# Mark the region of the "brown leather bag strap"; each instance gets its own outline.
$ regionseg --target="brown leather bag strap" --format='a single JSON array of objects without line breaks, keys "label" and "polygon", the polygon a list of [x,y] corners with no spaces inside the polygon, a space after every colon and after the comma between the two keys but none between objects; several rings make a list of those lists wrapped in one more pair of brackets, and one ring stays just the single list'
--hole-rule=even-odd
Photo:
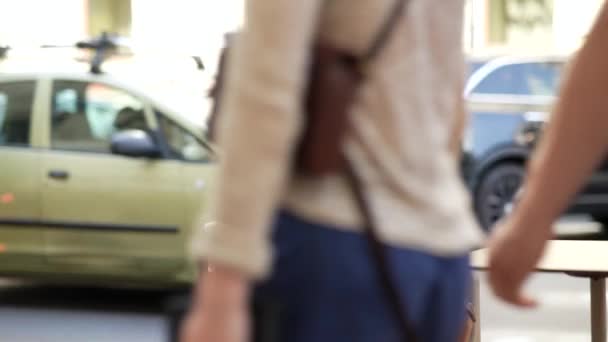
[{"label": "brown leather bag strap", "polygon": [[391,10],[387,19],[384,23],[367,52],[360,58],[360,62],[364,64],[369,62],[375,58],[381,51],[388,41],[401,19],[405,13],[408,4],[411,0],[396,0],[395,4]]},{"label": "brown leather bag strap", "polygon": [[414,328],[409,320],[406,310],[405,301],[394,282],[393,271],[387,256],[386,246],[381,241],[378,235],[378,230],[369,205],[365,196],[363,186],[358,176],[352,163],[345,157],[345,167],[347,178],[353,191],[358,208],[362,216],[363,220],[364,233],[370,245],[370,250],[387,302],[392,311],[403,336],[404,342],[419,342]]},{"label": "brown leather bag strap", "polygon": [[[364,233],[369,244],[372,258],[379,276],[379,280],[386,296],[387,304],[391,309],[399,327],[402,333],[404,342],[419,342],[416,332],[409,319],[406,311],[405,302],[394,282],[393,272],[386,254],[386,247],[381,241],[378,235],[378,230],[370,207],[366,198],[363,186],[351,161],[345,156],[343,156],[347,179],[353,192],[358,209],[361,214],[363,219]],[[378,55],[388,42],[389,38],[396,28],[398,23],[405,13],[410,0],[397,0],[388,18],[380,30],[366,54],[359,60],[360,64],[368,63]]]}]

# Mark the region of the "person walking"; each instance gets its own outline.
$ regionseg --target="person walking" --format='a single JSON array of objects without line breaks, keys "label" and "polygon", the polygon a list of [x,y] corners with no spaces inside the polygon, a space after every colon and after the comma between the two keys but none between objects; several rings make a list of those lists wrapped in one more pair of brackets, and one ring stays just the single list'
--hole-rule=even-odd
[{"label": "person walking", "polygon": [[[462,38],[464,0],[410,0],[399,5],[400,0],[309,0],[305,1],[247,0],[244,27],[235,39],[226,64],[226,79],[222,92],[217,137],[222,154],[217,188],[210,217],[214,223],[201,228],[192,246],[202,265],[190,312],[182,329],[182,342],[244,342],[251,337],[250,297],[274,298],[282,311],[279,320],[280,341],[299,342],[351,341],[372,342],[404,341],[403,325],[394,312],[403,310],[413,333],[407,341],[442,342],[456,341],[464,325],[470,278],[468,251],[480,244],[483,236],[472,213],[470,199],[459,172],[460,147],[465,118],[462,94],[465,74]],[[349,125],[340,149],[356,173],[369,212],[362,211],[361,200],[346,169],[323,177],[299,173],[294,165],[298,144],[309,123],[302,111],[316,44],[320,41],[356,56],[366,56],[382,35],[387,38],[361,71],[361,82],[349,111]],[[368,242],[366,223],[373,221],[397,292],[394,297],[387,296]]]}]

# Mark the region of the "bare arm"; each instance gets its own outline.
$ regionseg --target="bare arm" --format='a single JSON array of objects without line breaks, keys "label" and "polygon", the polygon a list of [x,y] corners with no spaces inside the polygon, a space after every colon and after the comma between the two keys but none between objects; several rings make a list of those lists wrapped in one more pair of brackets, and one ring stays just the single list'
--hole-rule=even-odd
[{"label": "bare arm", "polygon": [[291,154],[300,132],[302,120],[300,110],[301,97],[305,90],[310,51],[316,35],[316,28],[323,0],[290,1],[278,0],[248,0],[246,4],[245,25],[227,59],[227,75],[221,106],[222,118],[219,122],[218,140],[223,152],[212,214],[217,224],[201,231],[195,247],[196,255],[212,265],[213,272],[204,272],[195,289],[196,298],[190,316],[184,329],[184,341],[205,341],[224,342],[243,341],[247,336],[246,319],[250,280],[264,276],[269,272],[271,261],[270,231],[275,212],[289,175]]},{"label": "bare arm", "polygon": [[495,294],[507,302],[521,306],[533,306],[535,302],[521,293],[522,285],[541,258],[547,241],[552,237],[552,225],[606,154],[608,145],[608,69],[608,5],[604,5],[600,15],[586,43],[574,61],[555,108],[550,123],[530,165],[528,179],[520,201],[513,213],[496,231],[490,242],[489,279]]},{"label": "bare arm", "polygon": [[587,42],[576,58],[562,90],[549,125],[530,166],[526,190],[521,200],[520,209],[515,214],[521,216],[533,216],[529,219],[539,227],[548,228],[566,207],[571,199],[596,167],[606,155],[608,142],[608,6],[605,6]]}]

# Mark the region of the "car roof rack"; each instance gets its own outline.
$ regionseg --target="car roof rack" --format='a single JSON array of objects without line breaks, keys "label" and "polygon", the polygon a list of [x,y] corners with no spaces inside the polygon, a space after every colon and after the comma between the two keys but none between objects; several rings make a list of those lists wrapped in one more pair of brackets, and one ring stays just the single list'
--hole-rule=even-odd
[{"label": "car roof rack", "polygon": [[102,74],[102,65],[106,59],[118,53],[118,49],[124,47],[130,47],[124,43],[118,35],[103,32],[100,36],[87,40],[78,41],[76,44],[68,45],[42,45],[41,48],[74,48],[93,51],[93,56],[90,60],[90,72],[94,74]]},{"label": "car roof rack", "polygon": [[94,74],[101,74],[102,72],[101,67],[103,63],[110,55],[114,54],[120,45],[117,36],[111,36],[107,32],[103,32],[99,37],[90,40],[77,42],[76,47],[80,49],[92,50],[94,54],[90,62],[90,72]]},{"label": "car roof rack", "polygon": [[201,57],[199,56],[193,55],[192,57],[196,65],[197,69],[202,71],[205,70],[205,66],[203,61]]},{"label": "car roof rack", "polygon": [[[121,48],[133,50],[133,47],[130,43],[127,38],[109,34],[105,32],[98,37],[87,41],[81,41],[76,44],[76,48],[93,50],[94,54],[91,60],[91,67],[90,71],[95,74],[99,74],[102,73],[101,66],[106,59],[113,55],[118,54]],[[202,71],[205,70],[205,65],[200,56],[192,55],[191,57],[194,62],[197,69]]]},{"label": "car roof rack", "polygon": [[[126,37],[122,37],[116,34],[111,34],[104,32],[97,37],[87,40],[78,41],[75,45],[70,45],[66,46],[62,45],[43,45],[42,48],[64,48],[75,47],[80,49],[93,51],[93,56],[90,60],[90,72],[94,74],[99,74],[103,73],[102,68],[102,64],[109,58],[115,55],[125,54],[124,51],[129,50],[133,54],[133,46]],[[205,66],[201,57],[196,55],[191,55],[190,58],[194,61],[195,65],[198,70],[205,70]]]}]

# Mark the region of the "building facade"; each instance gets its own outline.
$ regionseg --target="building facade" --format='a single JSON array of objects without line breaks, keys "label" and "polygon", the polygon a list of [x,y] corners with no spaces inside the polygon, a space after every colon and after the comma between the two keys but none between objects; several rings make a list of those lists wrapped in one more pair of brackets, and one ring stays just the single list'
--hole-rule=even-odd
[{"label": "building facade", "polygon": [[[213,50],[222,44],[222,34],[238,26],[242,19],[243,0],[59,0],[50,1],[29,0],[13,0],[0,13],[0,45],[47,44],[72,42],[105,31],[131,36],[144,44],[169,46],[174,50]],[[470,52],[485,52],[499,49],[507,51],[520,50],[560,51],[576,49],[583,40],[603,0],[466,0],[465,49]]]},{"label": "building facade", "polygon": [[467,0],[466,10],[465,47],[467,51],[475,53],[509,52],[544,53],[550,52],[567,53],[574,51],[582,43],[602,4],[603,0],[582,0],[578,1],[566,0]]}]

